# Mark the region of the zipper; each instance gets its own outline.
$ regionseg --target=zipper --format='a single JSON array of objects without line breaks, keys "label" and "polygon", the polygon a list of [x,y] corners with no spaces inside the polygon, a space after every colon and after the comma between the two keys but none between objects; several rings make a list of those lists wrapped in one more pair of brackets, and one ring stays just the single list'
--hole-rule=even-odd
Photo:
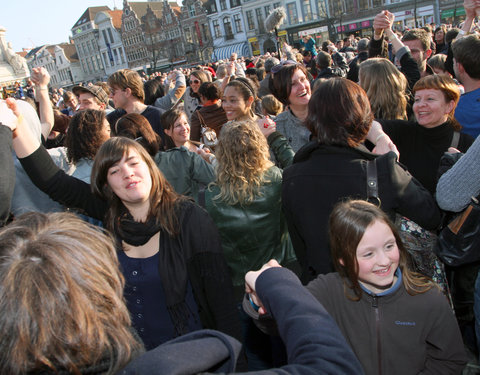
[{"label": "zipper", "polygon": [[378,305],[378,300],[377,296],[373,296],[372,303],[372,307],[374,308],[375,314],[375,328],[376,332],[377,350],[377,357],[378,375],[382,375],[382,359],[381,361],[382,354],[381,350],[380,331],[380,315]]}]

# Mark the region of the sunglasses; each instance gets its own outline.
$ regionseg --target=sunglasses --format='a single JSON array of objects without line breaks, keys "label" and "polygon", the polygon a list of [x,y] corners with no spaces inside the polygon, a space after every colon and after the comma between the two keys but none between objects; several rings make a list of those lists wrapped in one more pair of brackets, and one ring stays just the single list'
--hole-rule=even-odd
[{"label": "sunglasses", "polygon": [[198,80],[192,80],[191,83],[198,84],[201,82]]},{"label": "sunglasses", "polygon": [[299,64],[295,61],[291,60],[283,60],[278,64],[272,67],[271,72],[272,73],[278,73],[283,67],[288,66],[295,65]]}]

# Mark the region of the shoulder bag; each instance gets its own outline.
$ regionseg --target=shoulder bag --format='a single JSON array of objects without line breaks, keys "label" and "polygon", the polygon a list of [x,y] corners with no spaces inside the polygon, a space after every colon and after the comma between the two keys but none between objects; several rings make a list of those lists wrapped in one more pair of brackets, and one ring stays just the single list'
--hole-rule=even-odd
[{"label": "shoulder bag", "polygon": [[206,146],[210,148],[211,148],[215,147],[218,143],[218,139],[216,134],[214,130],[206,125],[202,115],[201,115],[199,110],[196,111],[201,125],[201,142]]}]

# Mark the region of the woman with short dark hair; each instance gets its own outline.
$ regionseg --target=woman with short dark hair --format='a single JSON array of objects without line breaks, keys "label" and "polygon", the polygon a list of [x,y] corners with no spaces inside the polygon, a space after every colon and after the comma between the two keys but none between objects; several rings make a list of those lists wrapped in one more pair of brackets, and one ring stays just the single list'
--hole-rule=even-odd
[{"label": "woman with short dark hair", "polygon": [[272,75],[270,82],[270,90],[275,97],[285,106],[285,110],[274,119],[278,131],[284,135],[295,152],[310,140],[310,131],[304,126],[304,122],[307,118],[308,112],[308,106],[311,96],[311,90],[306,69],[303,65],[287,60],[278,65],[273,67],[271,71]]},{"label": "woman with short dark hair", "polygon": [[433,198],[397,161],[397,155],[392,152],[379,156],[369,152],[362,144],[370,129],[373,117],[367,95],[359,85],[344,78],[332,78],[320,84],[310,100],[307,126],[317,139],[307,144],[295,155],[294,164],[284,171],[282,201],[295,251],[303,269],[303,281],[309,281],[318,274],[328,273],[333,270],[329,253],[327,227],[328,217],[335,203],[347,197],[367,198],[367,162],[375,160],[378,185],[377,193],[383,210],[393,217],[398,212],[425,227],[434,229],[440,222],[440,214]]},{"label": "woman with short dark hair", "polygon": [[206,126],[214,130],[218,137],[220,133],[222,126],[228,121],[224,109],[223,109],[220,101],[221,97],[221,91],[215,83],[209,82],[204,82],[200,87],[198,91],[202,105],[202,107],[198,109],[192,114],[190,123],[191,129],[191,133],[190,138],[195,141],[201,141],[201,130],[202,126]]}]

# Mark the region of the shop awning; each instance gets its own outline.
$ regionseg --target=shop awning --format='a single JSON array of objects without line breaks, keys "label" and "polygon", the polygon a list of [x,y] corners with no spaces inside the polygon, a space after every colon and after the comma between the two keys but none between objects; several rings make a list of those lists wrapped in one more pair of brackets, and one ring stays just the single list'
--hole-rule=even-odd
[{"label": "shop awning", "polygon": [[250,56],[250,52],[248,46],[246,42],[234,44],[222,47],[214,48],[214,52],[212,54],[212,60],[215,61],[229,59],[232,53],[237,53],[238,57],[244,56],[246,57]]},{"label": "shop awning", "polygon": [[[443,10],[441,14],[441,18],[443,19],[447,18],[454,17],[454,15],[455,9],[449,9],[447,10]],[[462,6],[461,8],[457,8],[456,11],[455,16],[461,16],[466,14],[465,11],[465,10]]]}]

